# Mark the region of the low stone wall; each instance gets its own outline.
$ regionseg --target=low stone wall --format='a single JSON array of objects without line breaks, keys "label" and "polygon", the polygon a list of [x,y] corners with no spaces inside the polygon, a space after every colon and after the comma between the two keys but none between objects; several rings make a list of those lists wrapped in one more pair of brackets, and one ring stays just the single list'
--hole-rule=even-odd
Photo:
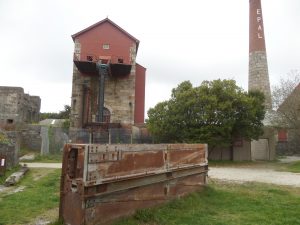
[{"label": "low stone wall", "polygon": [[0,142],[0,156],[4,156],[6,160],[5,165],[6,163],[6,169],[9,169],[17,165],[19,161],[18,160],[18,154],[20,147],[20,137],[19,132],[10,131],[8,132],[1,132],[0,134],[4,136],[8,140],[4,142]]},{"label": "low stone wall", "polygon": [[13,166],[17,164],[15,160],[15,147],[13,145],[5,144],[1,144],[0,142],[0,154],[1,156],[5,156],[6,160],[6,169],[12,168]]},{"label": "low stone wall", "polygon": [[[49,152],[52,153],[62,151],[65,144],[69,142],[68,132],[64,129],[60,127],[47,127],[48,129],[48,134],[49,148]],[[42,138],[48,138],[43,136]]]},{"label": "low stone wall", "polygon": [[21,147],[27,149],[38,151],[40,151],[41,147],[42,139],[40,134],[41,128],[41,126],[39,125],[25,125],[23,129],[21,131]]}]

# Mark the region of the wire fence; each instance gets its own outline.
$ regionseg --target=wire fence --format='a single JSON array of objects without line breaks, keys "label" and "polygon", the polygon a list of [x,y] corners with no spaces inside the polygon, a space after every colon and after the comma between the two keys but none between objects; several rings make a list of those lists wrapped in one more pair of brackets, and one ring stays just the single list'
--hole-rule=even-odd
[{"label": "wire fence", "polygon": [[148,133],[144,133],[140,131],[136,132],[132,132],[132,130],[131,129],[119,128],[111,128],[106,131],[91,131],[86,129],[82,129],[74,131],[69,131],[69,136],[70,142],[75,143],[87,143],[108,144],[140,144],[153,143],[153,139]]}]

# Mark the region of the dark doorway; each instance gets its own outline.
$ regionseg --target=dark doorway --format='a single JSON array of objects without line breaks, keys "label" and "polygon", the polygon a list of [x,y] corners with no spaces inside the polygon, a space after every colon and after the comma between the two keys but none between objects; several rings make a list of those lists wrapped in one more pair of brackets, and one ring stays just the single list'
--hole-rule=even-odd
[{"label": "dark doorway", "polygon": [[103,112],[103,122],[108,123],[110,123],[110,115],[111,115],[109,110],[108,109],[104,107]]}]

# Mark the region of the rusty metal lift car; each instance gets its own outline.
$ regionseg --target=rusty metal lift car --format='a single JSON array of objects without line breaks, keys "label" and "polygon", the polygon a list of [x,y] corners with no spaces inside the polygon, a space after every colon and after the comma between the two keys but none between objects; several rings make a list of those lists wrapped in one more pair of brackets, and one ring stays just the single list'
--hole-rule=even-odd
[{"label": "rusty metal lift car", "polygon": [[200,189],[206,184],[206,180],[208,168],[207,153],[207,144],[139,144],[125,145],[71,144],[67,144],[64,149],[62,172],[61,176],[60,199],[60,218],[67,224],[75,225],[98,224],[106,224],[117,218],[132,214],[138,209],[144,208],[160,204],[170,199],[182,196],[186,194]]}]

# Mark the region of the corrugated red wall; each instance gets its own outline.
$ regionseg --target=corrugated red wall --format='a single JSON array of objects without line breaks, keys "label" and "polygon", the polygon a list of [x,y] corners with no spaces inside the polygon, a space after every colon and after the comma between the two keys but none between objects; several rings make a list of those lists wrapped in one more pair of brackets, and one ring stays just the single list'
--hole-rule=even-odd
[{"label": "corrugated red wall", "polygon": [[144,119],[145,99],[145,78],[146,68],[138,64],[136,64],[136,73],[135,92],[135,116],[134,120],[135,124],[139,124],[144,123]]},{"label": "corrugated red wall", "polygon": [[[135,46],[137,43],[108,22],[107,22],[90,30],[79,35],[76,39],[78,39],[81,45],[81,54],[86,55],[90,54],[98,57],[101,56],[122,57],[124,59],[124,63],[129,64],[130,62],[130,47]],[[103,44],[109,44],[109,49],[103,49]]]},{"label": "corrugated red wall", "polygon": [[281,142],[287,142],[288,137],[287,136],[287,130],[283,129],[282,129],[278,131],[278,141]]}]

